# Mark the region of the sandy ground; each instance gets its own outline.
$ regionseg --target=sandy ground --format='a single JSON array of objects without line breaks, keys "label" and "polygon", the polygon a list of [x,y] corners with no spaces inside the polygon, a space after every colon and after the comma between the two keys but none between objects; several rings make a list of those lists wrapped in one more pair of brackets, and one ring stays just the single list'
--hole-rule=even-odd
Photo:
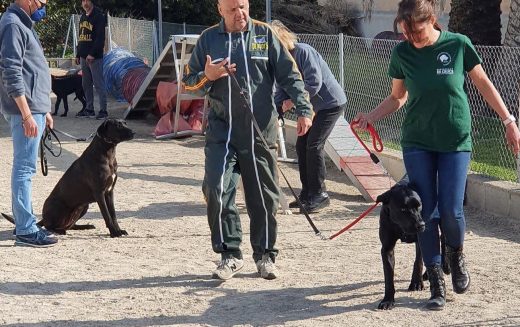
[{"label": "sandy ground", "polygon": [[[83,221],[94,224],[98,229],[87,231],[70,231],[54,248],[42,249],[14,247],[11,224],[0,219],[0,325],[7,326],[231,326],[237,325],[254,326],[279,325],[306,326],[520,326],[520,240],[518,222],[467,209],[468,232],[466,245],[467,261],[472,279],[471,291],[464,295],[454,295],[450,285],[446,310],[439,312],[428,312],[423,308],[430,291],[407,292],[413,259],[413,246],[398,243],[396,265],[396,308],[390,311],[377,311],[377,304],[382,299],[384,287],[378,235],[378,210],[363,220],[352,230],[332,241],[324,241],[315,236],[302,215],[279,215],[279,265],[281,277],[270,282],[257,277],[248,242],[248,221],[241,194],[237,197],[243,214],[245,267],[239,275],[226,282],[211,280],[211,272],[218,257],[211,250],[201,187],[203,175],[203,138],[196,137],[180,140],[156,141],[152,136],[154,119],[129,120],[129,125],[137,132],[135,140],[118,145],[119,179],[115,191],[117,212],[121,226],[128,231],[129,237],[110,239],[97,206],[93,204]],[[332,200],[331,206],[321,213],[312,216],[316,224],[326,236],[339,230],[369,206],[341,172],[330,165],[328,187]],[[34,180],[33,204],[35,212],[39,214],[46,197],[66,169],[88,145],[62,137],[64,153],[58,158],[49,157],[49,175],[44,178],[39,170]],[[10,212],[10,176],[12,148],[7,125],[2,119],[0,125],[0,185],[3,191],[0,211]],[[76,102],[68,117],[55,119],[55,127],[78,136],[88,136],[100,122],[95,120],[73,118],[78,109]],[[299,186],[296,165],[284,164],[283,168],[295,186]],[[124,105],[111,103],[110,115],[119,118],[122,114]]]}]

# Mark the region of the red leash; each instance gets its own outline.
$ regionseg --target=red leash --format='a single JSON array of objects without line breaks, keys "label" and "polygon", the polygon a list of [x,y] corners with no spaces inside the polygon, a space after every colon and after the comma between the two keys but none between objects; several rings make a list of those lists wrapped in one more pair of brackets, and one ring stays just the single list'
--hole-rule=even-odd
[{"label": "red leash", "polygon": [[[356,224],[375,208],[380,202],[376,202],[356,219],[350,223],[338,232],[330,236],[329,239],[331,240],[340,235],[348,230]],[[372,142],[375,152],[382,152],[383,146],[380,136],[372,125],[368,123],[367,128],[372,138]],[[370,157],[375,164],[379,164],[384,170],[386,173],[386,170],[380,165],[380,161],[378,157],[374,153],[370,151],[366,144],[361,139],[358,134],[354,127],[359,121],[353,121],[350,125],[352,132],[357,139],[365,149],[369,153]]]},{"label": "red leash", "polygon": [[362,219],[376,207],[379,203],[377,202],[374,204],[368,209],[364,212],[355,220],[342,229],[338,232],[330,236],[329,239],[331,240],[340,235],[349,229],[356,224]]}]

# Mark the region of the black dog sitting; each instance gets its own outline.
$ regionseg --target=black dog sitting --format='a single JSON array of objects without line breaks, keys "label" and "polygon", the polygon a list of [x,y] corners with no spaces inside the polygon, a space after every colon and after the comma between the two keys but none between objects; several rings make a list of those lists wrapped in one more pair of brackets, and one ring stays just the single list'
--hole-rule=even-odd
[{"label": "black dog sitting", "polygon": [[[117,165],[115,149],[118,143],[132,139],[134,135],[133,131],[127,127],[125,121],[113,119],[108,119],[100,125],[94,138],[79,158],[74,161],[58,182],[45,202],[42,211],[42,220],[37,224],[53,232],[60,234],[66,234],[66,230],[73,228],[78,220],[87,212],[90,203],[97,202],[111,237],[119,237],[128,233],[120,228],[116,219],[116,214],[114,204],[114,188],[117,178]],[[1,214],[8,220],[14,223],[14,218]]]},{"label": "black dog sitting", "polygon": [[76,97],[82,104],[82,110],[84,110],[86,105],[86,101],[84,91],[82,87],[82,76],[77,73],[70,74],[63,76],[57,76],[51,75],[51,79],[52,83],[51,87],[54,94],[56,94],[57,98],[55,105],[55,110],[53,116],[58,114],[60,104],[62,99],[64,104],[65,111],[61,116],[63,117],[67,116],[68,110],[69,110],[67,96],[75,92]]}]

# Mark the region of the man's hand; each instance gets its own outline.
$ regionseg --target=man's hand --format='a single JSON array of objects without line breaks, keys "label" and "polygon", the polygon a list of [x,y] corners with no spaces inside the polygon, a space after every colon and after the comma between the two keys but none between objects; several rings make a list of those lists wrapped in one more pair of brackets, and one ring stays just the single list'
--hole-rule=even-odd
[{"label": "man's hand", "polygon": [[206,76],[210,81],[214,81],[222,77],[228,76],[228,73],[225,67],[227,65],[230,72],[233,73],[236,71],[236,64],[228,64],[228,58],[224,59],[221,61],[216,63],[212,63],[211,56],[207,55],[206,58],[206,62],[204,72]]},{"label": "man's hand", "polygon": [[297,134],[298,136],[302,136],[306,134],[312,125],[312,121],[310,118],[302,116],[299,116],[297,122]]},{"label": "man's hand", "polygon": [[286,100],[284,100],[282,104],[282,110],[284,113],[289,110],[293,108],[294,106],[293,102],[291,101],[293,100],[288,99]]},{"label": "man's hand", "polygon": [[87,63],[90,64],[96,59],[91,55],[88,55],[86,58]]},{"label": "man's hand", "polygon": [[38,133],[38,126],[33,116],[29,115],[30,116],[26,118],[26,120],[22,122],[22,126],[24,130],[24,135],[29,138],[37,137]]},{"label": "man's hand", "polygon": [[51,114],[49,113],[47,113],[45,119],[46,117],[46,126],[47,126],[51,129],[53,129],[53,119]]}]

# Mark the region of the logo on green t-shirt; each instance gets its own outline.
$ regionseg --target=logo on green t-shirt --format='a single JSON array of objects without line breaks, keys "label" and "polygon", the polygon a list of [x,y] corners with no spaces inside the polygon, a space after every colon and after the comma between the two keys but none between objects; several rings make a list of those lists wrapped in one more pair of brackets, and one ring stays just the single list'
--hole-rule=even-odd
[{"label": "logo on green t-shirt", "polygon": [[454,73],[454,69],[450,67],[445,67],[450,64],[452,60],[450,54],[446,52],[442,52],[437,55],[437,60],[444,67],[438,68],[437,67],[436,73],[437,71],[437,75],[453,75]]}]

